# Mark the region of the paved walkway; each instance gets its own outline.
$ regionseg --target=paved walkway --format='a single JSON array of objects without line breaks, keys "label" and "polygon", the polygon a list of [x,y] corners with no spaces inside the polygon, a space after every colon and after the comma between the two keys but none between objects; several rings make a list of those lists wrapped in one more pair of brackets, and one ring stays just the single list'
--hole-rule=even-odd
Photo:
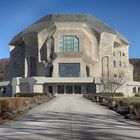
[{"label": "paved walkway", "polygon": [[103,107],[84,98],[80,95],[58,95],[55,99],[36,108],[31,111],[24,116],[21,117],[15,121],[9,123],[3,126],[0,126],[0,139],[3,140],[140,140],[140,125],[132,125],[128,124],[126,120],[124,120],[118,115],[109,110],[108,110]]}]

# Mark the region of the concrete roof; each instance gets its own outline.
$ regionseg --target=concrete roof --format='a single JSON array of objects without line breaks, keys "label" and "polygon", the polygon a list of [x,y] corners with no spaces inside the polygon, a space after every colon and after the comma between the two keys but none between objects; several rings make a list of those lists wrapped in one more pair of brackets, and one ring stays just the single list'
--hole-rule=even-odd
[{"label": "concrete roof", "polygon": [[128,43],[128,40],[121,34],[117,31],[112,28],[108,25],[104,23],[95,17],[95,16],[87,14],[51,14],[49,15],[48,15],[42,18],[33,24],[28,27],[18,34],[11,40],[10,44],[12,44],[14,42],[18,39],[22,37],[22,35],[32,32],[38,32],[45,28],[46,28],[54,24],[55,26],[55,22],[80,22],[85,23],[94,29],[99,33],[106,32],[110,33],[115,34],[122,40],[127,43]]},{"label": "concrete roof", "polygon": [[2,81],[4,82],[0,82],[0,87],[8,86],[10,83],[10,81]]}]

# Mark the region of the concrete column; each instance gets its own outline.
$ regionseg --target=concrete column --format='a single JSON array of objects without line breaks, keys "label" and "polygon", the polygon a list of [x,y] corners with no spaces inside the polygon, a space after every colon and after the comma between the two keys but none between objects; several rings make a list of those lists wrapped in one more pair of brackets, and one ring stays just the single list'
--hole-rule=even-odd
[{"label": "concrete column", "polygon": [[58,73],[59,71],[58,63],[54,63],[53,66],[53,77],[59,77]]},{"label": "concrete column", "polygon": [[136,93],[138,93],[138,87],[136,87]]},{"label": "concrete column", "polygon": [[28,75],[28,68],[27,59],[25,58],[24,71],[24,77],[27,77]]},{"label": "concrete column", "polygon": [[64,94],[66,94],[66,85],[64,85]]},{"label": "concrete column", "polygon": [[56,85],[52,85],[53,87],[53,94],[56,94],[57,93],[57,89]]},{"label": "concrete column", "polygon": [[86,77],[86,68],[85,63],[80,63],[80,77]]},{"label": "concrete column", "polygon": [[72,85],[72,90],[74,95],[74,85]]}]

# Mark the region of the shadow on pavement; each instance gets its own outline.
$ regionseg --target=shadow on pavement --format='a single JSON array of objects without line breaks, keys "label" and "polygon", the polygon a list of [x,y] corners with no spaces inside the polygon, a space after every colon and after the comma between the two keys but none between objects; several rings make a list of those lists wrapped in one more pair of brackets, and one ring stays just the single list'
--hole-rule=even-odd
[{"label": "shadow on pavement", "polygon": [[119,116],[113,117],[114,116],[102,115],[85,114],[77,113],[64,113],[49,111],[50,112],[46,111],[48,112],[42,114],[36,113],[36,115],[29,114],[24,117],[20,118],[15,121],[0,127],[0,139],[5,140],[17,140],[21,139],[24,140],[24,139],[28,140],[34,139],[39,140],[136,140],[140,139],[140,126],[138,125],[131,125],[129,124]]}]

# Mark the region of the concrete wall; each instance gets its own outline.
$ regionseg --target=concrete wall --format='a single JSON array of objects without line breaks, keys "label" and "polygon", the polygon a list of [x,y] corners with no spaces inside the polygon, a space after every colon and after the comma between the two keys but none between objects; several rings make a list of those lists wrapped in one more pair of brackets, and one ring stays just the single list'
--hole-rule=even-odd
[{"label": "concrete wall", "polygon": [[25,77],[30,76],[32,72],[31,73],[31,68],[32,62],[30,62],[31,58],[31,57],[35,59],[35,65],[34,63],[35,70],[33,71],[35,71],[33,75],[35,75],[33,76],[37,75],[37,71],[38,57],[38,41],[37,34],[35,33],[29,33],[31,34],[27,34],[23,36],[23,39],[25,43],[25,71],[24,75]]},{"label": "concrete wall", "polygon": [[[51,77],[50,70],[53,66],[52,78],[55,84],[55,78],[59,78],[59,63],[80,63],[80,78],[87,78],[86,66],[87,68],[88,66],[90,73],[89,77],[97,79],[100,79],[103,73],[106,74],[108,73],[114,75],[114,74],[118,75],[120,71],[126,73],[126,81],[133,81],[133,66],[129,63],[128,58],[129,60],[128,52],[129,44],[123,41],[115,34],[105,32],[99,33],[91,27],[84,23],[80,22],[57,22],[49,27],[38,32],[34,32],[23,35],[21,40],[14,44],[10,46],[11,54],[10,66],[11,74],[11,78],[19,76],[22,77],[30,77],[37,76],[38,79],[29,79],[27,80],[20,78],[20,83],[18,79],[12,81],[13,89],[13,93],[22,92],[42,92],[46,90],[43,86],[44,82],[40,83],[39,79],[44,80],[39,77]],[[80,51],[73,53],[68,53],[60,52],[60,38],[64,35],[74,35],[78,37],[79,41]],[[118,90],[131,95],[132,90],[131,86],[126,85]],[[35,58],[34,66],[34,73],[32,70],[32,65],[31,58]],[[20,67],[15,66],[14,70],[14,63],[20,61]],[[20,52],[20,57],[16,57],[14,56]],[[116,66],[114,66],[114,61],[116,62]],[[96,90],[99,91],[98,85]],[[54,85],[54,90],[56,90],[55,87]]]},{"label": "concrete wall", "polygon": [[25,56],[25,47],[23,42],[21,43],[20,43],[15,46],[10,45],[9,48],[10,46],[10,63],[9,70],[8,74],[9,72],[8,79],[10,80],[14,77],[20,77],[24,76],[24,72],[25,62],[24,64]]}]

